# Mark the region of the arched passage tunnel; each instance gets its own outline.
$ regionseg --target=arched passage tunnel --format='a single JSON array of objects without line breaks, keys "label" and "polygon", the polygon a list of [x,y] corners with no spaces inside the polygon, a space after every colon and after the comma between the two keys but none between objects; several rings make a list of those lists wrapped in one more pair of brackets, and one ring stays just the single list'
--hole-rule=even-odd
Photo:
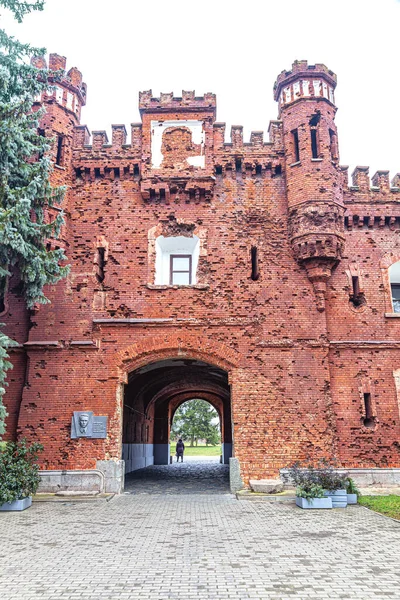
[{"label": "arched passage tunnel", "polygon": [[230,390],[228,380],[228,373],[223,369],[199,360],[178,358],[151,363],[130,373],[124,394],[123,439],[122,437],[123,450],[122,457],[125,462],[125,473],[151,465],[167,465],[170,460],[170,450],[169,439],[173,416],[177,408],[187,400],[197,398],[206,400],[215,407],[220,417],[223,462],[227,464],[232,453],[232,434]]}]

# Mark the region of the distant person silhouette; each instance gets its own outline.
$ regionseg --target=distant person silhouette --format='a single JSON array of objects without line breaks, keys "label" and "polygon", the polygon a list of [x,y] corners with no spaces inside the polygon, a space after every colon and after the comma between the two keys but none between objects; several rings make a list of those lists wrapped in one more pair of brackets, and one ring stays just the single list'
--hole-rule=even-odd
[{"label": "distant person silhouette", "polygon": [[183,442],[181,438],[180,437],[176,445],[176,450],[177,462],[179,462],[179,458],[181,458],[181,462],[183,462],[183,458],[184,450],[185,447]]}]

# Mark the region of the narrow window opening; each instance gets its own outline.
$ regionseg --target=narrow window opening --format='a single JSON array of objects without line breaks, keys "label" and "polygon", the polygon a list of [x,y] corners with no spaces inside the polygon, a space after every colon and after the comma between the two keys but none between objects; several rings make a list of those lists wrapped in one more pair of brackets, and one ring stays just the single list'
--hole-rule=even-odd
[{"label": "narrow window opening", "polygon": [[312,154],[312,158],[319,158],[318,148],[317,135],[317,130],[315,129],[311,129],[311,142]]},{"label": "narrow window opening", "polygon": [[64,138],[62,135],[58,135],[57,138],[57,147],[56,160],[56,164],[60,166],[62,165],[63,156],[63,152]]},{"label": "narrow window opening", "polygon": [[124,176],[129,176],[129,166],[125,166],[123,172],[124,172]]},{"label": "narrow window opening", "polygon": [[261,176],[262,174],[262,165],[258,164],[256,166],[256,174],[257,176]]},{"label": "narrow window opening", "polygon": [[311,140],[312,158],[319,158],[319,154],[318,133],[317,128],[320,121],[321,115],[318,113],[311,118],[309,122],[311,135]]},{"label": "narrow window opening", "polygon": [[95,179],[100,179],[100,168],[96,168],[94,169],[95,175]]},{"label": "narrow window opening", "polygon": [[358,308],[366,304],[365,294],[360,290],[360,283],[359,276],[352,276],[352,291],[350,294],[350,301],[354,307]]},{"label": "narrow window opening", "polygon": [[365,416],[363,420],[364,426],[370,428],[374,427],[375,423],[375,419],[373,415],[372,404],[371,394],[369,393],[365,393],[363,394],[364,400],[364,404]]},{"label": "narrow window opening", "polygon": [[139,166],[138,164],[134,164],[134,177],[138,178],[140,175],[140,171]]},{"label": "narrow window opening", "polygon": [[152,187],[150,190],[150,200],[154,200],[155,196],[155,191]]},{"label": "narrow window opening", "polygon": [[236,173],[241,173],[242,169],[242,160],[239,158],[238,157],[235,161],[235,167]]},{"label": "narrow window opening", "polygon": [[282,169],[281,165],[276,165],[275,168],[274,173],[275,171],[275,175],[281,175],[282,173]]},{"label": "narrow window opening", "polygon": [[117,166],[117,168],[114,168],[114,177],[115,179],[119,179],[120,177],[120,170]]},{"label": "narrow window opening", "polygon": [[254,282],[258,280],[260,275],[258,261],[258,251],[257,247],[253,246],[252,248],[251,246],[251,278]]},{"label": "narrow window opening", "polygon": [[192,255],[174,255],[170,254],[170,285],[191,285],[192,279]]},{"label": "narrow window opening", "polygon": [[103,283],[105,276],[104,272],[105,262],[105,248],[100,246],[97,250],[95,261],[96,267],[96,278],[99,283]]},{"label": "narrow window opening", "polygon": [[217,175],[221,176],[222,174],[222,166],[216,166],[215,171],[216,175]]},{"label": "narrow window opening", "polygon": [[[38,135],[43,138],[45,137],[45,130],[41,128],[39,128],[38,131]],[[41,160],[43,158],[44,154],[43,150],[39,150],[38,155],[38,159]]]},{"label": "narrow window opening", "polygon": [[298,131],[299,130],[295,129],[291,132],[292,134],[293,145],[294,155],[294,162],[299,162],[300,160],[300,155],[299,142]]},{"label": "narrow window opening", "polygon": [[160,201],[165,200],[166,195],[165,193],[165,189],[163,188],[161,188],[160,191]]},{"label": "narrow window opening", "polygon": [[0,277],[0,313],[3,313],[6,309],[5,301],[6,291],[7,279],[6,277],[2,277],[1,279]]}]

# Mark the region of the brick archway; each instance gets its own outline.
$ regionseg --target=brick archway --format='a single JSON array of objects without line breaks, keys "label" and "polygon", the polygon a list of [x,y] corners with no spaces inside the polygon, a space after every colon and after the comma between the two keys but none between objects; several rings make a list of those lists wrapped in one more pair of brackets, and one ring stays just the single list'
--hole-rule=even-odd
[{"label": "brick archway", "polygon": [[170,463],[170,430],[173,414],[179,404],[188,399],[200,398],[210,402],[216,407],[221,419],[222,447],[223,459],[226,464],[232,454],[232,418],[230,384],[230,378],[238,363],[238,357],[235,352],[218,342],[201,342],[197,336],[185,337],[185,345],[178,336],[173,336],[168,339],[153,338],[145,343],[133,344],[119,353],[120,382],[122,391],[121,398],[123,407],[122,444],[122,456],[125,461],[127,473],[153,464],[166,465]]},{"label": "brick archway", "polygon": [[184,338],[177,334],[166,336],[162,338],[154,336],[133,344],[120,351],[117,356],[118,374],[120,383],[126,383],[128,374],[137,369],[148,364],[167,359],[182,358],[200,360],[225,370],[230,374],[232,370],[238,367],[240,362],[240,354],[235,350],[220,342],[185,333]]}]

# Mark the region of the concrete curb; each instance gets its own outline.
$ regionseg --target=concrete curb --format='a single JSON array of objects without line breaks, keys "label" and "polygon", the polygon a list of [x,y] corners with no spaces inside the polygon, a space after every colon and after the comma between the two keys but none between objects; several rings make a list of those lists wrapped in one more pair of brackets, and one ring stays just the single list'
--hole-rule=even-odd
[{"label": "concrete curb", "polygon": [[63,503],[70,502],[108,502],[114,498],[115,494],[105,494],[105,493],[94,495],[86,495],[82,494],[72,495],[59,495],[52,493],[46,494],[44,493],[35,495],[32,499],[34,503],[47,502]]},{"label": "concrete curb", "polygon": [[296,498],[295,494],[291,493],[270,494],[266,494],[257,492],[242,491],[235,494],[237,500],[244,501],[257,501],[280,502],[295,502]]}]

